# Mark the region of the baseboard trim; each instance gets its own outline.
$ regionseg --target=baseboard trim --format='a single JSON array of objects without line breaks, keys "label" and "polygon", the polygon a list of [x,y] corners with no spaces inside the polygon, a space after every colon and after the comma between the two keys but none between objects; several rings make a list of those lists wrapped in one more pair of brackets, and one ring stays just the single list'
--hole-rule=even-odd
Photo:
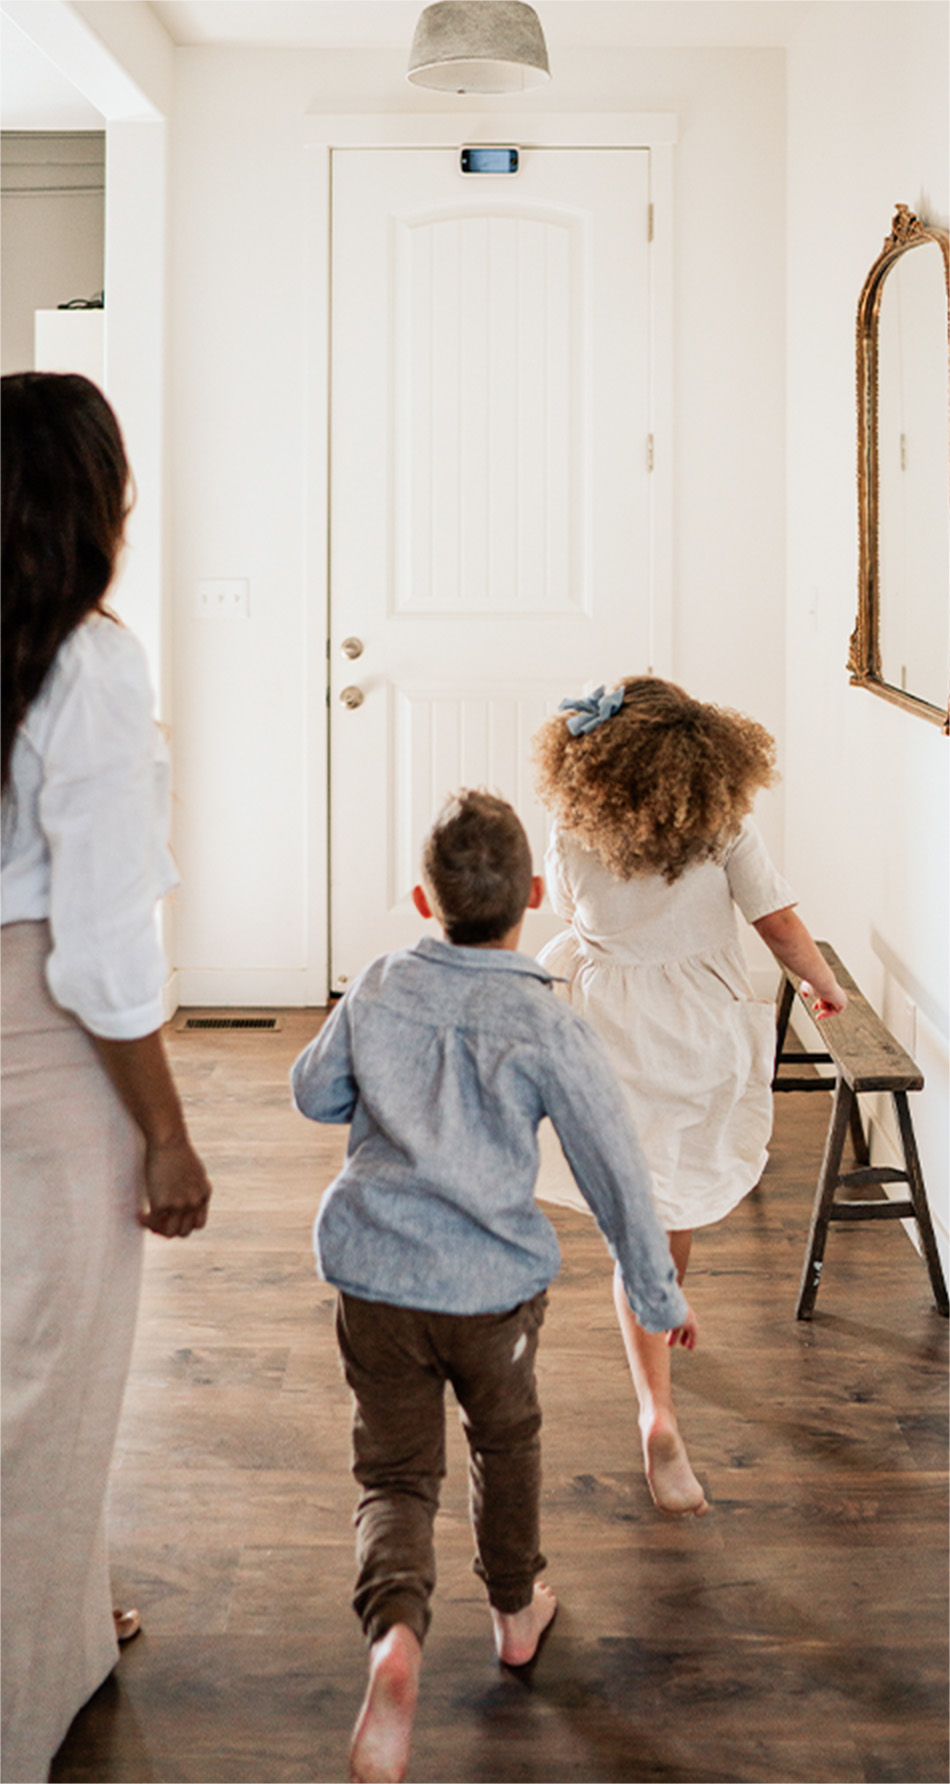
[{"label": "baseboard trim", "polygon": [[179,969],[176,976],[178,983],[178,1007],[244,1008],[289,1007],[308,1007],[310,1000],[308,996],[309,975],[302,969]]}]

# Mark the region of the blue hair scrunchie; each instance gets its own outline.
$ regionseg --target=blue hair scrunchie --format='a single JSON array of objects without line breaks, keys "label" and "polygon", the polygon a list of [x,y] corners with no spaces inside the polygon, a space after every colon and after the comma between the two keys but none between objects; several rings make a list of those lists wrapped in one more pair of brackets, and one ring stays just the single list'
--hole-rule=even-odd
[{"label": "blue hair scrunchie", "polygon": [[624,694],[623,686],[605,694],[603,684],[589,696],[562,700],[557,711],[571,711],[576,715],[567,720],[567,727],[572,736],[588,734],[617,714],[623,704]]}]

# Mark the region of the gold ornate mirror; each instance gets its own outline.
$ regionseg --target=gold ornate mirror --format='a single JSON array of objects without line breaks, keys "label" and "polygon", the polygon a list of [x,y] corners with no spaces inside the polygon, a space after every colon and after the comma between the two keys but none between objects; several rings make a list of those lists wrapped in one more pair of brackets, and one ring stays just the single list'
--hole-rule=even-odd
[{"label": "gold ornate mirror", "polygon": [[950,259],[947,230],[922,224],[905,205],[898,205],[890,235],[864,282],[857,313],[858,483],[860,556],[858,614],[848,662],[852,682],[950,729],[950,504],[950,359]]}]

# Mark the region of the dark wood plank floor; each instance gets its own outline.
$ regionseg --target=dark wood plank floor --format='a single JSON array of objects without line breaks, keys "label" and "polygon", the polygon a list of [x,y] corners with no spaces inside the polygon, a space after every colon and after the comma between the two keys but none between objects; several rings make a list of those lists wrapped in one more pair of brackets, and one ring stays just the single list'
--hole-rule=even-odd
[{"label": "dark wood plank floor", "polygon": [[[698,1236],[689,1280],[701,1324],[701,1349],[676,1358],[680,1415],[712,1506],[704,1521],[667,1522],[654,1513],[641,1476],[632,1396],[611,1306],[609,1261],[592,1221],[555,1209],[565,1265],[552,1293],[540,1367],[545,1416],[544,1543],[562,1610],[530,1686],[498,1673],[481,1588],[472,1574],[462,1439],[451,1417],[450,1468],[438,1533],[440,1572],[410,1774],[414,1780],[749,1781],[938,1781],[947,1778],[947,1324],[932,1309],[925,1270],[898,1225],[833,1227],[815,1322],[796,1324],[794,1302],[828,1106],[824,1097],[781,1097],[771,1163],[761,1186],[727,1222]],[[172,1060],[217,1190],[210,1229],[183,1245],[150,1238],[141,1319],[116,1461],[111,1522],[116,1599],[140,1606],[145,1630],[74,1725],[54,1764],[53,1780],[267,1781],[344,1779],[348,1733],[362,1693],[365,1654],[349,1601],[352,1544],[347,1395],[337,1371],[330,1290],[313,1275],[309,1224],[346,1136],[305,1123],[288,1108],[287,1067],[318,1017],[286,1012],[279,1034],[171,1033]]]}]

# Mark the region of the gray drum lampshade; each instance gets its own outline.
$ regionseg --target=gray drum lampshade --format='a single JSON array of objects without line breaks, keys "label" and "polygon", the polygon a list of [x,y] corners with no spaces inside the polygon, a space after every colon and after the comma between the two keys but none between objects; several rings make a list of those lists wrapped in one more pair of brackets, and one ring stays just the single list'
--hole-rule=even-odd
[{"label": "gray drum lampshade", "polygon": [[410,54],[408,80],[421,86],[460,93],[515,92],[538,86],[550,78],[545,40],[537,12],[523,0],[439,0],[425,7],[417,23]]}]

